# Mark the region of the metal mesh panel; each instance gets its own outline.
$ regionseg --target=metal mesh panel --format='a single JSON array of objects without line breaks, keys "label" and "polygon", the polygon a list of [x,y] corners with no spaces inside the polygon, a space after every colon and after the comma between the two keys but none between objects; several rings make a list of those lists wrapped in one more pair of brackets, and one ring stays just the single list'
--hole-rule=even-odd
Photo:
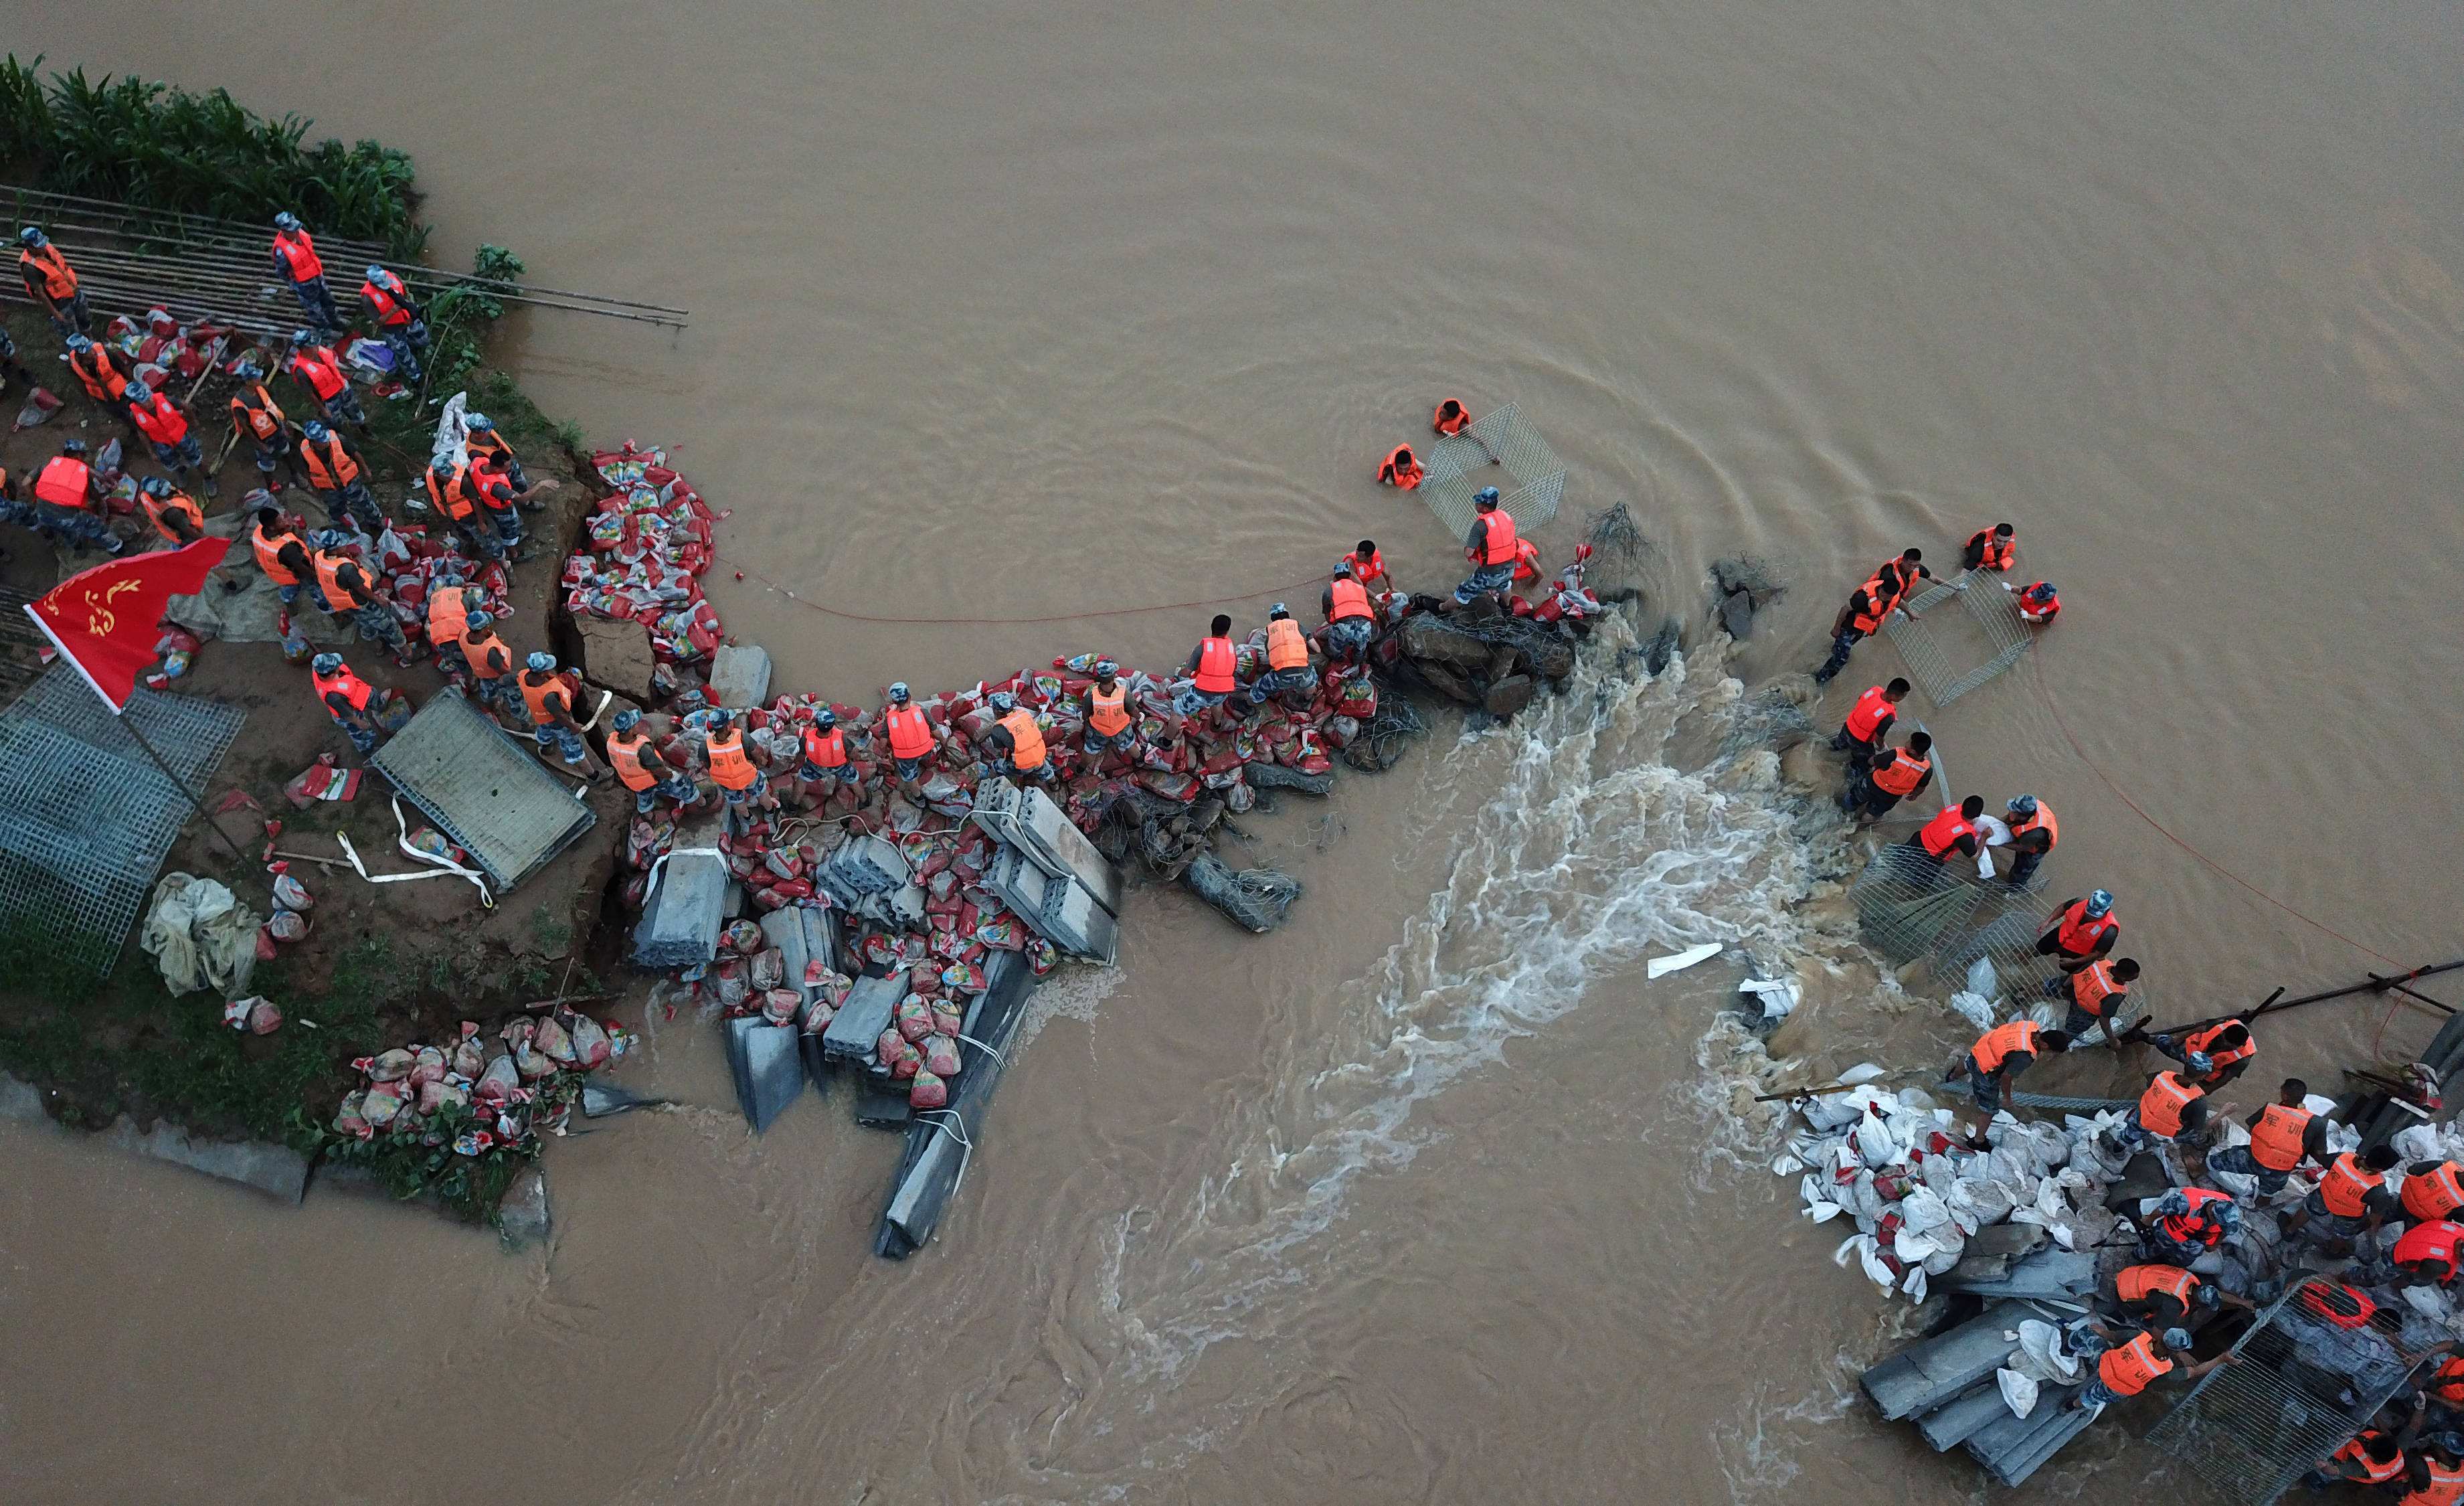
[{"label": "metal mesh panel", "polygon": [[48,642],[24,609],[35,600],[31,594],[0,586],[0,699],[16,695],[42,674],[38,654]]},{"label": "metal mesh panel", "polygon": [[1985,663],[1962,673],[1955,670],[1946,651],[1925,624],[1893,617],[1883,627],[1909,668],[1910,675],[1938,708],[1947,705],[2014,666],[2034,643],[2033,633],[2020,618],[2013,594],[2001,589],[1994,575],[1968,571],[1959,579],[1970,587],[1961,592],[1949,585],[1937,585],[1906,604],[1920,614],[1959,594],[1969,618],[1981,628],[1993,653]]},{"label": "metal mesh panel", "polygon": [[456,844],[465,849],[502,889],[511,889],[545,864],[595,822],[595,814],[528,751],[509,738],[491,718],[473,706],[450,686],[428,703],[369,761]]},{"label": "metal mesh panel", "polygon": [[[100,973],[112,964],[191,808],[185,793],[165,777],[83,679],[64,664],[44,675],[0,716],[0,914],[45,928],[62,954]],[[123,713],[190,788],[199,790],[217,769],[245,718],[238,708],[139,689]]]},{"label": "metal mesh panel", "polygon": [[1424,454],[1425,477],[1418,493],[1455,539],[1467,535],[1476,515],[1473,498],[1483,486],[1497,483],[1478,475],[1492,465],[1501,466],[1514,484],[1500,505],[1516,520],[1519,531],[1529,533],[1553,520],[1562,500],[1566,469],[1539,432],[1510,404],[1484,415],[1460,434],[1439,438]]},{"label": "metal mesh panel", "polygon": [[[2321,1335],[2315,1324],[2284,1322],[2288,1305],[2326,1278],[2311,1277],[2271,1307],[2233,1347],[2241,1360],[2210,1372],[2147,1435],[2146,1442],[2182,1462],[2225,1497],[2255,1506],[2272,1501],[2347,1440],[2405,1384],[2405,1366],[2393,1361],[2392,1337],[2367,1327],[2352,1340]],[[2388,1362],[2366,1364],[2356,1375],[2354,1361],[2374,1359],[2384,1345]]]}]

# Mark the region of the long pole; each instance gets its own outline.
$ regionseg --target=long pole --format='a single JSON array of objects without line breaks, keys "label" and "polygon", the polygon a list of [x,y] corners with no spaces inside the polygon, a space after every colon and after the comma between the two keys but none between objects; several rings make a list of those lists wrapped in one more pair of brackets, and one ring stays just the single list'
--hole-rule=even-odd
[{"label": "long pole", "polygon": [[[2252,1009],[2209,1018],[2171,1028],[2167,1033],[2178,1033],[2235,1020],[2247,1022],[2258,1017],[2312,1004],[2339,999],[2365,992],[2385,992],[2394,988],[2429,1003],[2437,1003],[2402,986],[2406,983],[2464,968],[2464,959],[2438,964],[2429,965],[2392,976],[2373,974],[2364,983],[2324,990],[2278,1002],[2274,995]],[[2438,1005],[2453,1013],[2452,1007]]]},{"label": "long pole", "polygon": [[251,863],[213,820],[198,796],[171,767],[139,730],[135,722],[123,714],[120,716],[121,724],[164,775],[186,798],[207,828],[235,862],[245,869]]}]

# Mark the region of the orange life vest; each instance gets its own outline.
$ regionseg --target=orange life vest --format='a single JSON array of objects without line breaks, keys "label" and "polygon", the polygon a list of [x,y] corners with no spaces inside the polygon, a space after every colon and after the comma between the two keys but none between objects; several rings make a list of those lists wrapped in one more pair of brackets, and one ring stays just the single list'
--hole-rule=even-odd
[{"label": "orange life vest", "polygon": [[515,457],[512,449],[503,439],[500,432],[492,429],[484,432],[473,432],[466,436],[466,450],[474,463],[483,464],[487,470],[502,475]]},{"label": "orange life vest", "polygon": [[2433,1456],[2423,1459],[2430,1482],[2422,1489],[2411,1492],[2400,1498],[2399,1506],[2455,1506],[2459,1500],[2464,1500],[2464,1465],[2451,1466],[2443,1464]]},{"label": "orange life vest", "polygon": [[510,490],[510,486],[503,476],[490,465],[487,452],[473,452],[461,479],[461,484],[471,500],[477,506],[497,513],[504,513],[513,505],[509,499],[495,495],[497,489]]},{"label": "orange life vest", "polygon": [[258,441],[271,442],[281,433],[285,415],[262,384],[253,384],[234,393],[230,403],[235,427],[243,429]]},{"label": "orange life vest", "polygon": [[162,445],[176,445],[187,434],[187,425],[186,419],[164,395],[155,392],[144,405],[130,404],[130,413],[137,426],[150,440]]},{"label": "orange life vest", "polygon": [[304,437],[299,441],[299,452],[307,467],[312,487],[320,492],[338,491],[360,476],[361,467],[347,453],[340,436],[329,432],[327,439],[321,444]]},{"label": "orange life vest", "polygon": [[2196,1052],[2207,1057],[2210,1070],[2220,1073],[2236,1062],[2244,1062],[2258,1054],[2258,1038],[2251,1033],[2248,1026],[2242,1027],[2241,1045],[2218,1048],[2215,1042],[2236,1023],[2229,1020],[2220,1025],[2211,1025],[2203,1030],[2194,1030],[2182,1038],[2183,1050]]},{"label": "orange life vest", "polygon": [[303,379],[320,401],[329,402],[346,388],[347,382],[332,350],[322,345],[294,349],[291,360],[294,370]]},{"label": "orange life vest", "polygon": [[2308,1110],[2273,1103],[2264,1110],[2253,1131],[2249,1149],[2254,1161],[2263,1168],[2289,1173],[2303,1160],[2307,1129],[2314,1117]]},{"label": "orange life vest", "polygon": [[1502,507],[1485,514],[1487,521],[1479,554],[1479,563],[1485,566],[1493,566],[1510,562],[1518,556],[1516,522]]},{"label": "orange life vest", "polygon": [[1340,563],[1351,567],[1354,578],[1366,590],[1376,582],[1387,578],[1381,550],[1373,550],[1365,561],[1355,550],[1346,554]]},{"label": "orange life vest", "polygon": [[1209,636],[1200,641],[1198,668],[1193,677],[1194,686],[1199,692],[1211,695],[1228,694],[1237,688],[1237,655],[1233,645],[1228,637]]},{"label": "orange life vest", "polygon": [[204,516],[197,502],[186,494],[176,491],[167,498],[159,499],[147,493],[140,492],[140,500],[150,522],[163,538],[176,544],[185,543],[165,521],[165,514],[177,513],[184,515],[196,532],[203,533]]},{"label": "orange life vest", "polygon": [[1968,548],[1981,550],[1980,568],[2000,571],[2008,570],[2015,558],[2015,539],[1998,542],[1994,530],[1990,527],[1978,531],[1968,543]]},{"label": "orange life vest", "polygon": [[2333,1456],[2335,1460],[2357,1465],[2364,1471],[2360,1478],[2363,1483],[2377,1484],[2384,1483],[2404,1473],[2407,1467],[2406,1455],[2399,1450],[2391,1459],[2383,1462],[2372,1457],[2365,1448],[2365,1441],[2370,1438],[2387,1436],[2383,1433],[2365,1433],[2350,1440],[2337,1450]]},{"label": "orange life vest", "polygon": [[107,348],[99,343],[93,343],[82,355],[73,351],[69,357],[69,365],[91,398],[99,402],[118,402],[122,399],[128,381]]},{"label": "orange life vest", "polygon": [[1329,591],[1331,599],[1330,621],[1341,621],[1353,618],[1368,619],[1374,617],[1366,589],[1357,580],[1335,579],[1330,583]]},{"label": "orange life vest", "polygon": [[2117,1297],[2126,1303],[2144,1302],[2154,1293],[2168,1295],[2187,1307],[2200,1282],[2199,1277],[2188,1271],[2174,1266],[2150,1263],[2127,1267],[2116,1276]]},{"label": "orange life vest", "polygon": [[[515,673],[510,652],[499,636],[492,631],[475,644],[470,641],[466,631],[462,643],[466,659],[476,676],[485,679],[494,679]],[[501,667],[491,666],[492,657],[501,660]]]},{"label": "orange life vest", "polygon": [[2366,1195],[2384,1185],[2384,1175],[2364,1169],[2355,1154],[2347,1153],[2338,1157],[2328,1167],[2317,1185],[2321,1200],[2329,1212],[2341,1218],[2352,1219],[2364,1217],[2367,1211]]},{"label": "orange life vest", "polygon": [[323,268],[308,233],[303,230],[296,232],[278,232],[274,235],[273,250],[283,261],[289,277],[295,282],[302,282],[322,276]]},{"label": "orange life vest", "polygon": [[731,726],[725,733],[707,736],[705,742],[712,777],[722,788],[733,791],[749,788],[759,777],[743,747],[743,734],[740,727]]},{"label": "orange life vest", "polygon": [[652,787],[658,781],[644,764],[643,752],[649,741],[649,734],[638,731],[629,736],[610,730],[605,740],[606,750],[620,781],[626,788],[638,792]]},{"label": "orange life vest", "polygon": [[1089,725],[1099,735],[1107,738],[1115,737],[1131,725],[1131,719],[1126,710],[1127,686],[1116,679],[1113,689],[1109,694],[1098,685],[1089,690]]},{"label": "orange life vest", "polygon": [[1408,446],[1398,446],[1380,464],[1377,480],[1408,491],[1421,484],[1425,475],[1425,468],[1416,456],[1412,456]]},{"label": "orange life vest", "polygon": [[1022,707],[1011,710],[1001,717],[998,724],[1009,734],[1013,744],[1010,760],[1014,766],[1023,771],[1042,766],[1046,757],[1045,745],[1039,726],[1032,713]]},{"label": "orange life vest", "polygon": [[2459,1169],[2453,1162],[2443,1162],[2431,1172],[2406,1176],[2401,1190],[2401,1203],[2409,1216],[2421,1221],[2449,1219],[2459,1207],[2464,1207],[2464,1180],[2459,1180]]},{"label": "orange life vest", "polygon": [[356,610],[370,605],[372,598],[364,597],[343,586],[339,577],[339,569],[346,563],[359,569],[363,583],[368,581],[366,569],[358,563],[331,550],[318,550],[310,556],[316,571],[319,588],[334,611]]},{"label": "orange life vest", "polygon": [[[2343,1282],[2333,1282],[2323,1286],[2304,1286],[2297,1300],[2311,1315],[2338,1327],[2358,1329],[2365,1325],[2378,1309],[2377,1303],[2360,1290]],[[2341,1291],[2353,1309],[2348,1312],[2329,1300],[2329,1291]]]},{"label": "orange life vest", "polygon": [[1930,769],[1930,761],[1901,748],[1889,751],[1888,758],[1875,764],[1869,776],[1875,787],[1903,799],[1913,793]]},{"label": "orange life vest", "polygon": [[2109,963],[2100,962],[2070,975],[2068,982],[2072,997],[2079,1007],[2101,1020],[2110,1019],[2115,1011],[2106,1002],[2127,993],[2126,986],[2114,977]]},{"label": "orange life vest", "polygon": [[2063,953],[2072,957],[2085,956],[2094,952],[2106,934],[2117,927],[2109,912],[2105,917],[2090,919],[2085,915],[2086,901],[2082,899],[2074,903],[2057,916],[2057,944]]},{"label": "orange life vest", "polygon": [[[2150,1134],[2168,1139],[2180,1133],[2188,1106],[2204,1096],[2204,1090],[2185,1082],[2170,1071],[2156,1074],[2137,1104],[2140,1125]],[[2192,1193],[2203,1189],[2185,1189]],[[2193,1197],[2194,1204],[2204,1200]]]},{"label": "orange life vest", "polygon": [[86,462],[70,455],[62,455],[48,461],[37,476],[33,489],[35,498],[55,506],[82,511],[89,507],[92,468]]},{"label": "orange life vest", "polygon": [[280,561],[279,554],[283,546],[299,543],[296,536],[285,535],[277,539],[267,535],[262,524],[252,524],[251,544],[256,561],[262,572],[278,586],[295,586],[300,584],[298,576]]},{"label": "orange life vest", "polygon": [[2442,1361],[2431,1373],[2426,1387],[2433,1398],[2452,1406],[2464,1406],[2464,1356],[2451,1356]]},{"label": "orange life vest", "polygon": [[363,280],[360,291],[375,308],[379,324],[387,327],[400,327],[412,321],[407,291],[399,277],[389,272],[382,273],[382,281],[374,279]]},{"label": "orange life vest", "polygon": [[904,708],[891,708],[885,714],[887,735],[893,757],[906,760],[921,759],[934,751],[935,741],[929,720],[921,709],[910,705]]},{"label": "orange life vest", "polygon": [[2107,1350],[2098,1361],[2098,1376],[2105,1387],[2118,1395],[2125,1397],[2137,1395],[2149,1384],[2175,1368],[2172,1362],[2158,1355],[2152,1336],[2142,1332],[2126,1343]]},{"label": "orange life vest", "polygon": [[2158,1229],[2176,1243],[2195,1242],[2211,1247],[2220,1243],[2225,1233],[2221,1224],[2203,1217],[2203,1210],[2212,1205],[2229,1204],[2233,1201],[2228,1194],[2211,1189],[2192,1186],[2181,1188],[2189,1207],[2183,1214],[2167,1214],[2158,1221]]},{"label": "orange life vest", "polygon": [[319,700],[339,722],[341,719],[325,699],[327,696],[338,691],[343,695],[348,705],[354,710],[365,712],[373,693],[372,687],[354,674],[346,666],[331,676],[311,673]]},{"label": "orange life vest", "polygon": [[[2033,623],[2050,623],[2060,611],[2060,603],[2057,595],[2042,604],[2028,600],[2023,590],[2016,605],[2023,619]],[[2033,585],[2028,590],[2035,589]]]},{"label": "orange life vest", "polygon": [[2038,1051],[2041,1028],[2033,1021],[2022,1019],[2006,1023],[1988,1031],[1975,1042],[1970,1053],[1976,1069],[1989,1075],[1999,1071],[2013,1052],[2034,1053]]},{"label": "orange life vest", "polygon": [[[1879,630],[1896,604],[1896,592],[1878,575],[1868,579],[1858,588],[1867,605],[1852,612],[1852,626],[1858,631],[1869,634]],[[1852,594],[1852,603],[1857,599]]]},{"label": "orange life vest", "polygon": [[1962,836],[1974,837],[1978,828],[1962,813],[1960,807],[1951,807],[1945,809],[1920,829],[1918,835],[1923,850],[1936,858],[1943,858],[1954,851],[1957,843]]},{"label": "orange life vest", "polygon": [[847,766],[850,762],[844,730],[834,727],[825,732],[815,726],[807,726],[803,730],[802,742],[804,762],[825,770],[834,770]]},{"label": "orange life vest", "polygon": [[1884,718],[1896,716],[1896,704],[1888,699],[1883,686],[1873,686],[1862,692],[1846,719],[1845,729],[1851,738],[1858,742],[1871,743],[1877,728]]},{"label": "orange life vest", "polygon": [[55,245],[47,242],[39,249],[21,249],[19,259],[21,267],[31,267],[40,275],[45,294],[55,301],[64,300],[76,295],[78,284],[77,276]]},{"label": "orange life vest", "polygon": [[2447,1267],[2450,1274],[2440,1279],[2451,1279],[2464,1260],[2459,1258],[2458,1246],[2464,1243],[2464,1226],[2443,1217],[2416,1224],[2392,1247],[2391,1259],[2400,1266],[2414,1265],[2431,1259]]},{"label": "orange life vest", "polygon": [[2035,831],[2043,831],[2048,838],[2045,852],[2050,853],[2058,841],[2058,823],[2049,807],[2040,800],[2035,811],[2026,818],[2013,825],[2011,829],[2014,838]]},{"label": "orange life vest", "polygon": [[1433,430],[1441,435],[1452,435],[1458,433],[1471,422],[1467,410],[1457,400],[1449,399],[1440,403],[1433,411]]},{"label": "orange life vest", "polygon": [[457,642],[467,634],[470,604],[467,587],[445,587],[437,588],[430,597],[427,618],[427,630],[429,642],[440,647]]},{"label": "orange life vest", "polygon": [[535,725],[552,725],[557,718],[546,703],[551,695],[561,697],[568,717],[574,708],[579,692],[578,681],[567,672],[551,673],[541,684],[533,684],[527,672],[517,681],[524,703]]},{"label": "orange life vest", "polygon": [[1308,646],[1297,623],[1288,617],[1270,620],[1266,630],[1266,659],[1269,670],[1280,671],[1306,668],[1310,660]]},{"label": "orange life vest", "polygon": [[433,467],[423,474],[424,483],[431,503],[454,521],[467,522],[473,515],[475,506],[466,488],[467,466],[458,464],[452,467],[446,482],[440,487]]}]

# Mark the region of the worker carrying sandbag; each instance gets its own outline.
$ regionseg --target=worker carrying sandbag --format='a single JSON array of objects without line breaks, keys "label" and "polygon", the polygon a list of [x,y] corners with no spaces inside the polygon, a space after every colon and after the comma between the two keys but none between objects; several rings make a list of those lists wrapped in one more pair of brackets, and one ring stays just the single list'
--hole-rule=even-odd
[{"label": "worker carrying sandbag", "polygon": [[352,618],[362,639],[384,645],[393,653],[397,664],[407,668],[414,661],[390,594],[359,561],[336,548],[318,548],[310,556],[318,587],[330,613]]},{"label": "worker carrying sandbag", "polygon": [[2222,1365],[2238,1361],[2231,1349],[2205,1362],[2188,1362],[2193,1340],[2184,1329],[2117,1331],[2091,1318],[2088,1326],[2108,1345],[2098,1359],[2096,1375],[2066,1406],[2066,1410],[2097,1409],[2143,1392],[2149,1384],[2169,1375],[2193,1383]]},{"label": "worker carrying sandbag", "polygon": [[992,758],[996,773],[1007,778],[1047,785],[1055,778],[1041,727],[1032,712],[1020,706],[1013,692],[996,691],[986,698],[997,719],[979,741]]},{"label": "worker carrying sandbag", "polygon": [[430,341],[423,308],[416,303],[403,280],[380,264],[369,264],[359,290],[362,315],[372,321],[378,337],[394,356],[394,375],[405,384],[417,385],[424,378],[419,356]]},{"label": "worker carrying sandbag", "polygon": [[2185,1268],[2154,1261],[2130,1265],[2117,1273],[2113,1285],[2113,1297],[2126,1318],[2153,1330],[2191,1326],[2193,1319],[2225,1305],[2255,1311],[2255,1303],[2226,1292]]},{"label": "worker carrying sandbag", "polygon": [[634,794],[637,815],[652,815],[657,801],[664,798],[680,808],[693,804],[698,794],[692,780],[669,766],[656,751],[649,735],[640,730],[644,714],[630,707],[615,713],[605,743],[609,761],[620,783]]},{"label": "worker carrying sandbag", "polygon": [[2068,1002],[2062,1029],[2080,1037],[2092,1030],[2101,1029],[2108,1046],[2117,1052],[2121,1050],[2121,1030],[2118,1023],[2125,1008],[2129,986],[2141,975],[2141,964],[2134,959],[2124,958],[2107,962],[2101,961],[2046,983],[2045,994]]},{"label": "worker carrying sandbag", "polygon": [[[2285,1188],[2292,1173],[2307,1160],[2322,1167],[2333,1158],[2326,1142],[2326,1119],[2304,1107],[2309,1089],[2304,1079],[2288,1078],[2280,1085],[2278,1100],[2252,1113],[2245,1121],[2252,1135],[2249,1144],[2219,1149],[2207,1156],[2205,1165],[2216,1171],[2253,1177],[2260,1193],[2271,1198]],[[2405,1190],[2409,1198],[2413,1188],[2409,1179]]]},{"label": "worker carrying sandbag", "polygon": [[2307,1234],[2330,1257],[2350,1255],[2356,1238],[2373,1233],[2401,1211],[2399,1203],[2386,1188],[2386,1174],[2396,1166],[2401,1157],[2390,1145],[2383,1144],[2336,1156],[2301,1203],[2281,1219],[2281,1230],[2287,1240]]},{"label": "worker carrying sandbag", "polygon": [[607,771],[592,766],[582,726],[572,715],[580,693],[580,681],[572,673],[561,671],[556,656],[542,651],[527,654],[525,669],[518,678],[518,692],[532,726],[537,746],[541,755],[554,753],[569,771],[584,773],[595,782],[605,781]]},{"label": "worker carrying sandbag", "polygon": [[2168,1141],[2186,1134],[2194,1136],[2205,1126],[2210,1107],[2204,1091],[2172,1072],[2156,1073],[2122,1124],[2109,1133],[2113,1144],[2125,1151],[2138,1151],[2156,1141]]}]

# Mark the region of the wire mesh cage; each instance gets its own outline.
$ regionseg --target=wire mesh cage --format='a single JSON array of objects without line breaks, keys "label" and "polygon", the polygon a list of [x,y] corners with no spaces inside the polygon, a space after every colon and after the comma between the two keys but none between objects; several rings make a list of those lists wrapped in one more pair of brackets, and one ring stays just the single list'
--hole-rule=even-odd
[{"label": "wire mesh cage", "polygon": [[1981,629],[1992,653],[1986,662],[1963,672],[1954,669],[1949,654],[1933,631],[1921,622],[1892,617],[1883,627],[1908,667],[1911,675],[1937,707],[1946,706],[2014,666],[2033,645],[2033,631],[2020,617],[2014,598],[1990,573],[1968,571],[1954,583],[1937,585],[1906,604],[1916,613],[1925,612],[1955,595],[1961,599],[1968,617]]},{"label": "wire mesh cage", "polygon": [[1515,519],[1519,531],[1529,533],[1553,520],[1562,502],[1567,469],[1535,428],[1510,404],[1487,413],[1458,434],[1437,439],[1424,455],[1425,476],[1419,494],[1454,538],[1466,537],[1476,515],[1474,499],[1481,487],[1495,484],[1479,474],[1493,465],[1503,468],[1513,488],[1501,487],[1501,507]]},{"label": "wire mesh cage", "polygon": [[215,702],[139,689],[117,718],[74,670],[62,665],[40,677],[0,716],[0,919],[39,929],[58,954],[100,973],[110,968],[191,808],[187,796],[143,752],[121,720],[133,723],[187,788],[199,789],[217,768],[245,719],[243,711]]}]

